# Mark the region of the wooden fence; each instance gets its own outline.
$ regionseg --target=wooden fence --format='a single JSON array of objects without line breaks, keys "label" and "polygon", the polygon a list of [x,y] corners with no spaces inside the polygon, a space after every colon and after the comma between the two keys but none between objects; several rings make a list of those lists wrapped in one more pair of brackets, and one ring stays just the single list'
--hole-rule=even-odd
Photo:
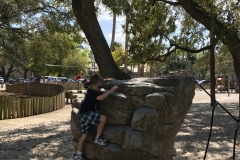
[{"label": "wooden fence", "polygon": [[73,83],[69,82],[60,82],[59,84],[63,86],[66,90],[80,90],[84,89],[83,86],[85,86],[81,83],[77,82]]},{"label": "wooden fence", "polygon": [[63,108],[65,105],[65,92],[63,87],[59,85],[55,84],[35,84],[21,83],[23,84],[6,85],[6,92],[20,93],[24,93],[26,95],[30,95],[35,97],[28,98],[24,97],[20,98],[21,97],[17,98],[16,96],[0,96],[0,120],[4,119],[21,118],[36,115],[50,112]]},{"label": "wooden fence", "polygon": [[[45,84],[58,84],[64,87],[64,89],[69,90],[82,90],[84,89],[84,85],[81,83],[77,82],[71,83],[73,82],[60,82],[56,83],[52,82],[49,82]],[[11,85],[20,84],[37,84],[35,83],[26,83],[20,82],[22,83],[16,82]],[[41,83],[39,84],[43,84],[45,83]],[[7,84],[9,84],[8,82]],[[1,84],[0,86],[1,88]]]}]

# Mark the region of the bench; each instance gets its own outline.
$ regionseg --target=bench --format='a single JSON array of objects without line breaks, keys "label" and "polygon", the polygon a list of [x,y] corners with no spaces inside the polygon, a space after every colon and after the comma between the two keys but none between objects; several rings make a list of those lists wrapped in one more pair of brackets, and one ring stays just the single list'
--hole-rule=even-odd
[{"label": "bench", "polygon": [[73,92],[71,91],[65,91],[65,98],[67,99],[67,103],[68,103],[68,99],[70,99],[71,101],[72,104],[72,100],[78,98],[77,97],[77,95],[73,95]]}]

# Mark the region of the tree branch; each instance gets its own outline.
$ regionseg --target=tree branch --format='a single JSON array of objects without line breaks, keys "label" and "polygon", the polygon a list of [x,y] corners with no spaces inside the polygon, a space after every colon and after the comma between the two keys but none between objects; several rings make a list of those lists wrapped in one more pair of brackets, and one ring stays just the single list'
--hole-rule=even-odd
[{"label": "tree branch", "polygon": [[30,33],[25,31],[20,28],[17,28],[13,27],[6,23],[2,22],[2,25],[0,22],[0,28],[13,31],[15,33],[17,33],[21,35],[26,35],[31,36],[31,34]]},{"label": "tree branch", "polygon": [[48,8],[53,9],[58,12],[60,11],[56,8],[43,2],[40,2],[45,6],[41,7],[38,7],[33,9],[27,10],[22,10],[22,12],[26,13],[35,11],[40,10],[47,13],[51,13],[51,11],[44,10]]},{"label": "tree branch", "polygon": [[163,61],[167,61],[166,60],[172,53],[176,51],[176,48],[172,50],[163,55],[158,55],[158,56],[154,58],[155,57],[148,58],[147,61],[152,61],[150,60],[165,62]]},{"label": "tree branch", "polygon": [[[172,42],[166,35],[162,35],[169,40],[170,46],[168,50],[169,50],[173,47],[174,47],[174,49],[170,51],[167,52],[166,54],[162,55],[158,55],[156,58],[152,57],[147,59],[147,61],[151,61],[152,60],[156,61],[160,61],[164,62],[170,55],[178,49],[184,51],[186,51],[192,53],[199,53],[203,51],[211,49],[212,45],[209,45],[195,50],[180,46],[180,45],[173,43]],[[213,45],[215,46],[219,40],[219,37],[217,37],[214,39],[214,43]]]},{"label": "tree branch", "polygon": [[182,47],[176,44],[172,44],[172,46],[173,46],[177,49],[178,49],[189,52],[194,53],[198,53],[203,51],[206,50],[210,49],[212,46],[210,45],[204,47],[196,50],[189,49],[184,47]]},{"label": "tree branch", "polygon": [[[181,46],[172,42],[169,38],[170,37],[168,37],[165,35],[163,35],[164,37],[168,39],[170,44],[170,48],[174,46],[176,48],[174,49],[179,49],[185,51],[193,53],[198,53],[203,51],[206,50],[210,49],[212,46],[210,45],[206,46],[196,50],[194,50],[184,47]],[[218,40],[219,39],[214,39],[216,40],[214,44],[215,46],[216,44]]]}]

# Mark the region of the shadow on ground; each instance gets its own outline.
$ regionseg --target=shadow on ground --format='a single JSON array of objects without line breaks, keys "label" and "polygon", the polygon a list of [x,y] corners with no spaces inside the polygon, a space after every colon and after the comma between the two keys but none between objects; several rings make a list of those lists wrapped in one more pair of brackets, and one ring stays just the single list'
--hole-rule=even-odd
[{"label": "shadow on ground", "polygon": [[[212,114],[212,107],[210,107],[209,103],[194,103],[186,116],[181,128],[179,132],[176,137],[175,143],[175,147],[177,151],[177,156],[173,159],[177,160],[188,159],[203,159],[208,139],[210,129],[210,125]],[[213,119],[213,128],[210,142],[207,153],[207,159],[212,160],[217,159],[215,160],[224,159],[232,159],[233,151],[234,132],[235,132],[237,122],[231,117],[218,105],[215,109]],[[232,115],[238,119],[238,115],[239,111],[237,103],[226,103],[222,104]],[[236,155],[236,159],[240,159],[240,155],[239,142],[240,138],[237,136]]]},{"label": "shadow on ground", "polygon": [[73,152],[73,148],[71,142],[72,136],[70,132],[70,120],[64,121],[53,121],[46,124],[45,123],[33,125],[24,126],[19,128],[14,128],[2,130],[0,134],[0,159],[12,159],[10,160],[18,159],[25,160],[29,159],[48,160],[59,159],[57,160],[64,159],[71,159]]}]

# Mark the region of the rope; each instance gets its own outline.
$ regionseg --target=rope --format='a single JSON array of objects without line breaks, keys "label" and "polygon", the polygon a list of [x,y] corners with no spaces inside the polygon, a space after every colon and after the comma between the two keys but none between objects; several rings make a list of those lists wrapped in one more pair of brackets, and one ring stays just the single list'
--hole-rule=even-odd
[{"label": "rope", "polygon": [[215,107],[218,105],[225,111],[237,122],[238,126],[236,126],[234,137],[233,153],[233,160],[235,160],[235,152],[236,142],[237,134],[239,126],[239,124],[240,120],[238,120],[226,109],[218,102],[211,96],[212,95],[208,93],[205,88],[203,88],[196,80],[196,84],[215,101],[215,103],[212,110],[211,122],[210,127],[209,135],[206,147],[205,149],[204,160],[206,159],[207,152],[209,144],[211,138],[212,130],[213,122]]},{"label": "rope", "polygon": [[79,74],[77,72],[73,72],[68,68],[76,67],[80,67],[78,66],[70,66],[60,65],[46,64],[45,65],[45,66],[54,67],[63,67],[67,68],[70,73],[71,71],[71,74],[75,75]]},{"label": "rope", "polygon": [[48,64],[44,64],[47,66],[56,67],[80,67],[78,66],[71,66],[59,65]]},{"label": "rope", "polygon": [[233,152],[233,160],[235,160],[235,151],[236,141],[238,129],[236,128],[235,130],[234,139]]},{"label": "rope", "polygon": [[69,71],[70,72],[74,75],[76,75],[79,73],[75,72],[74,73],[72,72],[71,71],[68,67],[66,67]]},{"label": "rope", "polygon": [[215,108],[215,105],[212,110],[211,122],[210,127],[209,135],[206,147],[205,149],[204,160],[206,159],[207,152],[211,137],[212,132],[213,120]]},{"label": "rope", "polygon": [[[226,109],[219,103],[217,104],[224,110],[237,122],[238,122],[237,118],[236,118]],[[206,88],[204,88],[199,84],[196,82],[197,85],[201,87],[201,89],[203,89],[216,103],[216,100],[204,89]]]}]

